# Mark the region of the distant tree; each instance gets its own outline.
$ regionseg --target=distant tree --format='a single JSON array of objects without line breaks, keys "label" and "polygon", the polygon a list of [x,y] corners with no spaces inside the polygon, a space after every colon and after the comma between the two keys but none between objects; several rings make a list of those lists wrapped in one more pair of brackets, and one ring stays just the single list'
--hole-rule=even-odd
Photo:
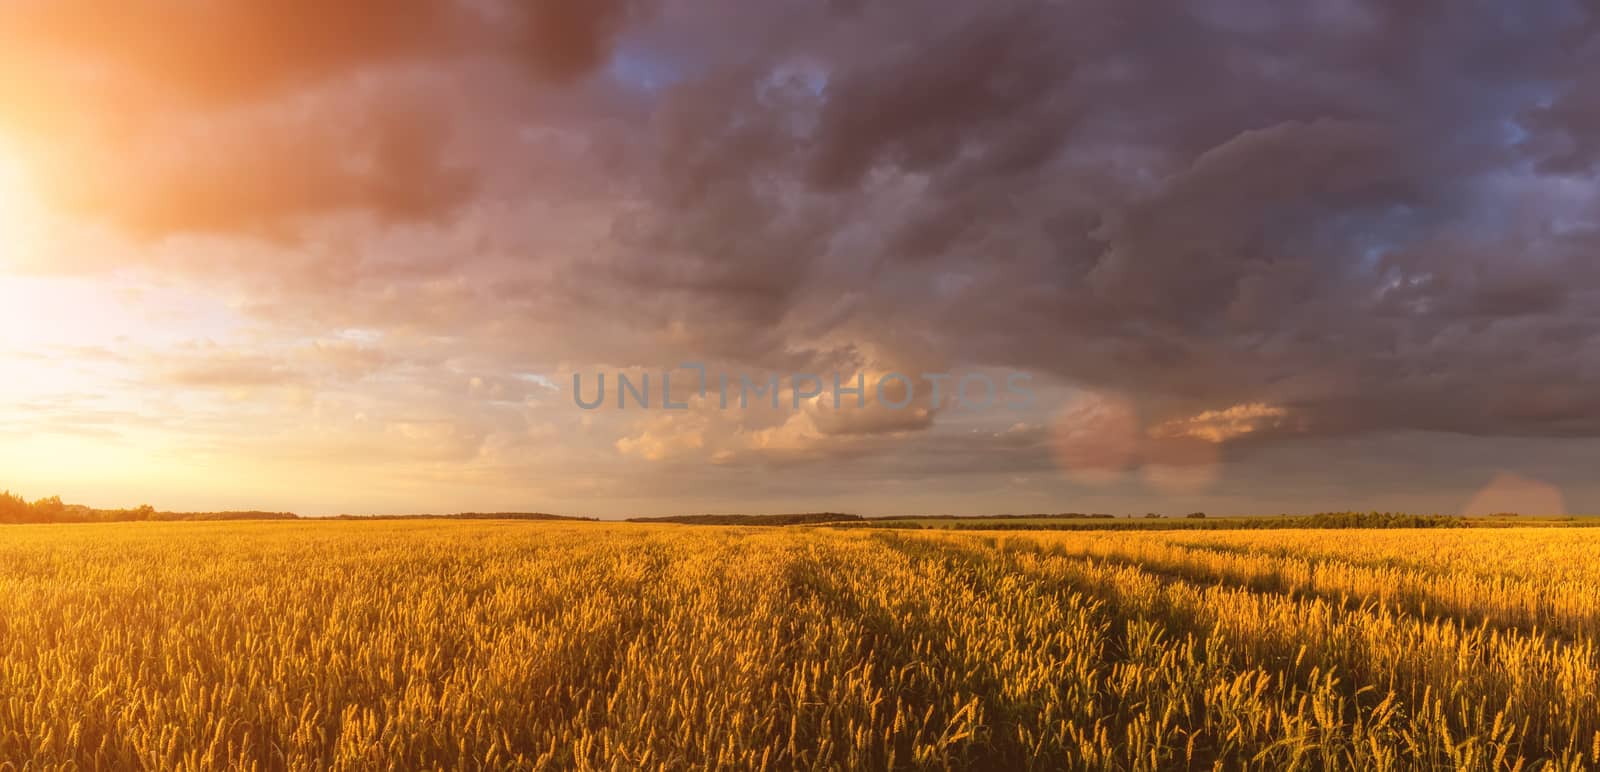
[{"label": "distant tree", "polygon": [[131,509],[96,509],[81,505],[65,504],[58,495],[29,502],[19,495],[5,491],[0,493],[0,523],[68,523],[166,520],[201,520],[296,519],[295,514],[247,511],[243,512],[206,512],[182,513],[160,512],[148,504]]},{"label": "distant tree", "polygon": [[13,494],[8,489],[0,494],[0,522],[25,522],[31,519],[31,508],[23,498]]},{"label": "distant tree", "polygon": [[58,495],[46,498],[40,499],[33,503],[32,507],[35,515],[45,520],[54,521],[62,519],[66,511],[66,507]]},{"label": "distant tree", "polygon": [[1185,519],[1202,519],[1206,518],[1206,514],[1203,512],[1196,512],[1185,515]]}]

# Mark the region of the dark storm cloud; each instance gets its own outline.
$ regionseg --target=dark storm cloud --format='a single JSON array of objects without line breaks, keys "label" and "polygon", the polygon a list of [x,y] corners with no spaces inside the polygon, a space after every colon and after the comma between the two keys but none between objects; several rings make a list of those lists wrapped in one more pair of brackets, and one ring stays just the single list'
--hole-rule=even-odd
[{"label": "dark storm cloud", "polygon": [[1054,91],[1074,74],[1072,52],[1052,35],[1068,20],[1041,3],[1018,6],[1002,4],[952,12],[917,45],[887,46],[829,73],[825,99],[816,117],[810,172],[812,183],[829,190],[858,186],[863,175],[882,162],[909,172],[934,171],[950,167],[966,151],[973,151],[981,164],[1005,169],[1029,167],[1046,160],[1070,124]]},{"label": "dark storm cloud", "polygon": [[520,14],[520,35],[515,39],[521,54],[540,72],[558,79],[570,79],[586,73],[603,63],[608,56],[611,43],[631,13],[639,13],[642,3],[632,0],[590,0],[586,2],[565,2],[561,0],[542,0],[518,3],[512,12]]},{"label": "dark storm cloud", "polygon": [[[255,274],[297,273],[277,309],[316,299],[308,316],[350,324],[428,326],[508,360],[666,367],[697,358],[775,370],[897,362],[1018,368],[1132,401],[1151,428],[1197,426],[1198,416],[1258,405],[1286,416],[1236,439],[1413,429],[1477,434],[1600,435],[1600,289],[1596,179],[1596,14],[1580,3],[1203,2],[991,2],[444,4],[318,4],[323,20],[296,4],[181,12],[159,30],[142,4],[91,21],[82,5],[40,6],[22,50],[73,54],[182,94],[184,121],[208,122],[195,158],[164,167],[146,196],[122,196],[131,182],[98,186],[92,207],[156,232],[251,231],[330,213],[374,212],[379,223],[424,222],[428,248],[254,266]],[[355,108],[349,121],[324,123],[351,94],[404,109]],[[214,32],[195,49],[155,44],[196,24]],[[89,146],[124,150],[132,144],[88,131]],[[272,114],[227,122],[244,103]]]},{"label": "dark storm cloud", "polygon": [[[959,5],[935,15],[892,3],[870,3],[830,20],[830,38],[790,43],[778,57],[682,86],[661,98],[660,176],[647,231],[615,260],[649,267],[656,293],[641,312],[680,302],[695,310],[671,318],[708,337],[741,320],[763,332],[808,320],[848,339],[868,341],[888,327],[921,328],[953,359],[1044,371],[1141,402],[1152,422],[1257,402],[1285,408],[1295,418],[1262,435],[1409,428],[1489,434],[1591,434],[1600,430],[1595,394],[1595,186],[1584,155],[1594,27],[1586,9],[1557,2],[1522,6],[1343,2],[1291,7],[1265,3],[1186,4],[1144,9],[1093,3]],[[822,297],[859,299],[838,314]]]}]

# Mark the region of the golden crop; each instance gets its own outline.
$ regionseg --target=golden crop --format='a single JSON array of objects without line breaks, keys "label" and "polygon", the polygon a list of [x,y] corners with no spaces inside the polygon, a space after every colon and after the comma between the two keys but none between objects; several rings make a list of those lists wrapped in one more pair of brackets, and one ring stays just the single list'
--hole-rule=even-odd
[{"label": "golden crop", "polygon": [[1585,769],[1600,763],[1600,532],[1584,530],[1304,531],[986,534],[579,524],[415,522],[160,523],[10,527],[0,532],[0,768],[7,769],[740,769],[843,768],[1116,769]]}]

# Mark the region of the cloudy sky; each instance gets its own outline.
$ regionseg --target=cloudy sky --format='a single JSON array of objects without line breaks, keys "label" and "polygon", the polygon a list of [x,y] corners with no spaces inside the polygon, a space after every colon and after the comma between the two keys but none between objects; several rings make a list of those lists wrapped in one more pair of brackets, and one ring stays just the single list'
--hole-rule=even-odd
[{"label": "cloudy sky", "polygon": [[[282,0],[272,3],[177,0],[10,0],[0,17],[0,486],[94,505],[350,512],[537,510],[584,514],[837,510],[878,513],[1410,510],[1600,511],[1600,16],[1589,3],[1345,0],[1318,2],[786,0]],[[835,407],[829,395],[730,410],[695,391],[684,361],[755,380],[798,373],[917,376],[914,390]],[[685,409],[578,408],[572,381],[669,372]],[[1024,380],[1034,398],[982,406],[932,399],[924,373]]]}]

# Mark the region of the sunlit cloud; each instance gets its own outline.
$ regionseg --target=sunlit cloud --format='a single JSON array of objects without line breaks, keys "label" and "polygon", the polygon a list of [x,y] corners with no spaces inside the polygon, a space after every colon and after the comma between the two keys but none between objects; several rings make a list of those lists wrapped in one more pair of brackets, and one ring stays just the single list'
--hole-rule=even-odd
[{"label": "sunlit cloud", "polygon": [[1238,404],[1225,409],[1204,411],[1191,417],[1171,420],[1152,427],[1149,431],[1150,436],[1157,438],[1193,438],[1216,444],[1220,444],[1265,430],[1280,427],[1289,413],[1285,408],[1259,403]]}]

